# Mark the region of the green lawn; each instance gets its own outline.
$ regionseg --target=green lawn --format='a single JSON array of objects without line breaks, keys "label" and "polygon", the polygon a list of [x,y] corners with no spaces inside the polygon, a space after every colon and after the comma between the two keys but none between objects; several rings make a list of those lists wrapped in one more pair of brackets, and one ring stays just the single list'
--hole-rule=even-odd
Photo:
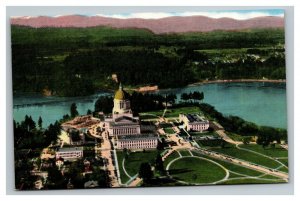
[{"label": "green lawn", "polygon": [[276,159],[281,162],[287,166],[288,166],[288,159],[287,158],[285,159]]},{"label": "green lawn", "polygon": [[181,150],[179,151],[182,156],[191,156],[190,152],[186,150]]},{"label": "green lawn", "polygon": [[159,127],[160,127],[164,129],[169,128],[171,129],[172,125],[171,123],[163,123],[165,122],[161,123],[160,122]]},{"label": "green lawn", "polygon": [[171,128],[164,128],[165,133],[170,134],[174,134],[175,133],[173,129]]},{"label": "green lawn", "polygon": [[209,140],[195,140],[198,144],[200,147],[204,147],[209,149],[216,148],[216,149],[221,147],[222,145],[226,147],[227,149],[227,147],[231,147],[233,145],[227,142],[222,139],[216,139],[212,140],[208,139]]},{"label": "green lawn", "polygon": [[143,151],[137,152],[131,152],[128,157],[129,158],[125,159],[125,168],[127,172],[130,176],[132,176],[136,175],[139,171],[140,165],[143,163],[148,162],[152,164],[154,164],[156,158],[158,153],[160,153],[159,151],[155,150],[146,150],[145,153]]},{"label": "green lawn", "polygon": [[284,172],[288,173],[288,168],[287,168],[283,166],[283,167],[278,168],[278,170]]},{"label": "green lawn", "polygon": [[123,162],[124,155],[123,151],[117,151],[118,164],[119,168],[120,175],[121,181],[123,184],[127,182],[130,178],[126,175],[122,167],[123,167],[122,164],[122,160]]},{"label": "green lawn", "polygon": [[207,158],[212,160],[222,165],[223,166],[227,169],[238,173],[247,175],[252,176],[259,176],[263,174],[265,174],[264,173],[241,166],[225,161],[213,158],[202,154],[198,152],[193,151],[192,153],[195,155]]},{"label": "green lawn", "polygon": [[268,147],[264,149],[261,145],[254,144],[251,144],[247,145],[238,145],[242,148],[243,148],[258,152],[271,157],[288,157],[288,151],[280,146],[281,145],[276,145],[275,148]]},{"label": "green lawn", "polygon": [[226,173],[222,168],[215,164],[211,162],[198,158],[182,158],[178,160],[171,164],[169,171],[170,176],[171,176],[175,179],[186,182],[191,183],[203,184],[210,183],[223,179],[225,177]]},{"label": "green lawn", "polygon": [[145,114],[140,114],[140,118],[141,120],[154,119],[158,119],[159,117],[155,115]]},{"label": "green lawn", "polygon": [[180,157],[178,153],[177,153],[175,150],[172,154],[167,157],[164,161],[164,165],[165,169],[166,167],[169,163],[170,162],[175,159],[179,157]]},{"label": "green lawn", "polygon": [[220,153],[221,153],[237,158],[247,161],[257,164],[265,166],[271,168],[276,168],[280,166],[281,165],[277,162],[273,160],[266,157],[261,156],[257,154],[249,152],[244,150],[240,150],[235,147],[230,147],[226,148],[211,148],[209,149]]},{"label": "green lawn", "polygon": [[233,133],[229,132],[226,132],[227,136],[234,140],[235,141],[242,141],[243,140],[243,136]]}]

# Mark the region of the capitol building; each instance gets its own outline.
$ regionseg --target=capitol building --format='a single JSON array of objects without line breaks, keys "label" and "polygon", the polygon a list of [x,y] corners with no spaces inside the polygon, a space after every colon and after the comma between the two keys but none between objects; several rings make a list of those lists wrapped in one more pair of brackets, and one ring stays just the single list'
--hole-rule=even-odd
[{"label": "capitol building", "polygon": [[105,129],[108,133],[110,137],[114,137],[116,139],[117,149],[125,149],[123,148],[132,149],[145,149],[156,148],[158,141],[158,137],[156,133],[150,132],[143,132],[143,130],[139,117],[134,117],[132,112],[129,98],[129,94],[125,91],[124,91],[122,86],[120,83],[119,89],[115,92],[114,101],[114,106],[112,112],[112,116],[105,119]]}]

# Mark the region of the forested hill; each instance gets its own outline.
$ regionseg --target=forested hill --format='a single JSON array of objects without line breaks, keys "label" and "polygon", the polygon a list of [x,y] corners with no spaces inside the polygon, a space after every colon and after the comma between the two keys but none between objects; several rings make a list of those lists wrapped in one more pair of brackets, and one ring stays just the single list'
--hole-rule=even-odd
[{"label": "forested hill", "polygon": [[112,73],[117,73],[125,85],[136,86],[150,84],[156,84],[161,88],[182,86],[206,79],[221,79],[260,78],[285,79],[284,33],[284,29],[258,29],[238,31],[217,31],[202,33],[166,34],[155,34],[148,30],[142,29],[119,29],[107,27],[79,28],[33,28],[18,26],[11,26],[12,44],[13,88],[15,92],[41,92],[46,89],[54,94],[62,96],[75,96],[91,94],[98,89],[114,88],[115,86],[111,78]]}]

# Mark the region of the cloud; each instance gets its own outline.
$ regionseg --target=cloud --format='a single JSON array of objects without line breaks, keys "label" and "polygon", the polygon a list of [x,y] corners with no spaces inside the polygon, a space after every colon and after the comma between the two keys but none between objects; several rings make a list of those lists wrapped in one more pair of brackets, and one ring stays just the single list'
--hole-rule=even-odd
[{"label": "cloud", "polygon": [[247,12],[231,11],[216,11],[212,12],[174,12],[176,13],[168,12],[146,12],[134,13],[114,14],[97,14],[97,16],[109,17],[116,18],[124,19],[133,18],[154,19],[156,19],[174,16],[204,16],[212,18],[222,18],[226,17],[241,20],[257,17],[270,16],[275,16],[284,17],[284,14],[280,12],[280,13],[273,14],[269,12],[265,11],[251,11]]}]

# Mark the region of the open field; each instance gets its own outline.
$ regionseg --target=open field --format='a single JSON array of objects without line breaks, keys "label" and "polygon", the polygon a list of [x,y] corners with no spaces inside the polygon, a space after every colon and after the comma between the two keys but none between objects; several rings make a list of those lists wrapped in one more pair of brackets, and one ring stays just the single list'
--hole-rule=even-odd
[{"label": "open field", "polygon": [[193,158],[187,157],[189,158],[181,158],[175,161],[170,165],[169,174],[175,179],[189,183],[198,184],[203,184],[215,182],[223,179],[226,175],[226,171],[217,165],[209,161],[203,159],[197,158]]}]

